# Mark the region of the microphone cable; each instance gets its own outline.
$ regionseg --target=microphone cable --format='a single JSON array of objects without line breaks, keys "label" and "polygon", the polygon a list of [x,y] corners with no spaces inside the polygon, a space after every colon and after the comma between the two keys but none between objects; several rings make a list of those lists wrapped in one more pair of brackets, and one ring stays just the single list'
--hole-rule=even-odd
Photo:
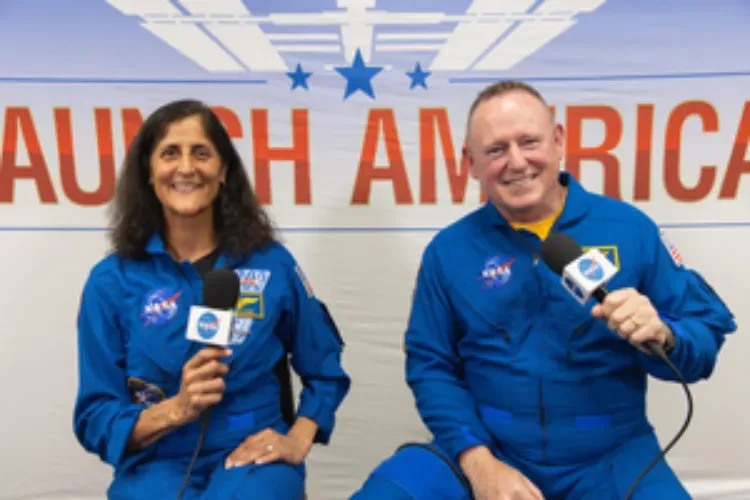
[{"label": "microphone cable", "polygon": [[676,367],[669,359],[661,346],[653,344],[649,346],[652,353],[657,356],[667,364],[674,373],[681,384],[686,394],[687,400],[687,416],[682,426],[678,432],[662,452],[658,454],[633,482],[625,496],[625,500],[629,500],[638,484],[655,465],[666,456],[666,455],[683,436],[690,424],[693,414],[693,400],[691,392],[688,385],[680,371]]},{"label": "microphone cable", "polygon": [[177,496],[177,500],[181,500],[190,478],[197,459],[202,448],[205,437],[207,427],[210,420],[211,412],[212,408],[210,408],[201,413],[201,429],[195,449],[182,484]]}]

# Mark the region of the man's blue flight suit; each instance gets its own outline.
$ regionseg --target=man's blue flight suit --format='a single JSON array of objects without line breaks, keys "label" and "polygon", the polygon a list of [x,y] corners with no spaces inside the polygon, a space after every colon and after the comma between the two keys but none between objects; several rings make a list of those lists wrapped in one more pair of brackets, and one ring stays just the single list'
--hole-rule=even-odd
[{"label": "man's blue flight suit", "polygon": [[[417,280],[409,324],[405,336],[407,381],[415,396],[419,414],[435,438],[433,446],[444,453],[456,469],[458,454],[475,445],[487,445],[498,459],[518,469],[542,491],[546,499],[621,499],[640,472],[662,451],[646,413],[647,375],[676,381],[674,374],[661,359],[645,354],[607,328],[606,322],[591,316],[594,300],[581,307],[539,257],[540,238],[527,231],[514,229],[489,202],[438,233],[425,250]],[[568,173],[560,173],[560,182],[568,188],[565,206],[551,231],[568,234],[585,249],[598,246],[620,269],[608,285],[609,290],[631,287],[648,296],[661,316],[674,332],[676,345],[668,356],[689,383],[710,377],[726,334],[737,329],[731,312],[699,274],[683,266],[681,260],[648,216],[629,204],[585,191]],[[470,498],[468,489],[447,471],[446,464],[436,455],[407,447],[395,453],[374,470],[354,500]],[[681,499],[690,497],[664,459],[640,482],[633,499]],[[458,488],[463,494],[447,493],[449,488]],[[421,455],[423,465],[414,466]]]}]

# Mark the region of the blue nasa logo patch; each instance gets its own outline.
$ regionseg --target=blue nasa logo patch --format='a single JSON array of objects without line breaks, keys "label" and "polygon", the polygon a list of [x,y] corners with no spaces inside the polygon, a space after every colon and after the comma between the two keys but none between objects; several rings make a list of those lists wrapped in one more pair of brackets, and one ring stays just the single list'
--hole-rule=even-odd
[{"label": "blue nasa logo patch", "polygon": [[516,258],[508,258],[500,255],[496,255],[486,260],[482,269],[481,278],[485,287],[494,288],[498,288],[502,287],[508,283],[512,276],[512,272],[511,268]]},{"label": "blue nasa logo patch", "polygon": [[215,336],[219,329],[219,319],[213,312],[205,312],[199,317],[198,322],[197,331],[201,338],[208,340]]},{"label": "blue nasa logo patch", "polygon": [[165,325],[175,317],[179,311],[179,304],[178,300],[183,292],[169,288],[159,288],[150,291],[145,295],[142,308],[142,312],[140,316],[145,327]]},{"label": "blue nasa logo patch", "polygon": [[604,269],[599,263],[594,260],[590,258],[585,258],[580,260],[578,264],[578,268],[582,275],[586,278],[592,281],[597,281],[601,280],[604,276]]}]

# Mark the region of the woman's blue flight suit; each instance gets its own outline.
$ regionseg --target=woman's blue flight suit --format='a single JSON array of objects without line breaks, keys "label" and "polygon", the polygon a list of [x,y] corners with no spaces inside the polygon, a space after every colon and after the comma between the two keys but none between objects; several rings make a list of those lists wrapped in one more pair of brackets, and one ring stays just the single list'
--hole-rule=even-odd
[{"label": "woman's blue flight suit", "polygon": [[342,339],[324,304],[317,299],[291,254],[281,244],[273,244],[243,260],[229,258],[219,252],[193,264],[186,262],[176,263],[166,251],[162,239],[154,235],[147,247],[148,259],[126,260],[110,254],[93,268],[83,290],[78,321],[80,385],[74,411],[74,432],[84,448],[114,467],[114,478],[108,492],[109,498],[176,498],[199,438],[200,421],[193,422],[166,435],[144,450],[130,453],[125,447],[141,410],[179,392],[182,366],[204,346],[185,339],[189,307],[202,301],[202,275],[213,267],[233,268],[241,280],[240,296],[233,330],[245,340],[232,347],[233,355],[224,361],[230,364],[223,400],[213,408],[199,457],[196,461],[184,499],[269,498],[301,498],[304,490],[305,466],[276,463],[260,466],[250,465],[224,470],[224,459],[248,437],[267,428],[286,434],[294,410],[289,400],[289,379],[284,367],[288,359],[304,384],[296,414],[314,420],[319,428],[314,442],[328,443],[334,427],[336,411],[349,390],[350,380],[341,365]]}]

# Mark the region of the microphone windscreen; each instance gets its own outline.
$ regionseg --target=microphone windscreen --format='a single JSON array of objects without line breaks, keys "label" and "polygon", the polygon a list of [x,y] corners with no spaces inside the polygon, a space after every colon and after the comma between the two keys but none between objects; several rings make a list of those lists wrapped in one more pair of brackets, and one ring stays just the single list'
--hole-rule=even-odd
[{"label": "microphone windscreen", "polygon": [[582,254],[581,248],[577,242],[569,236],[561,233],[553,233],[543,242],[540,248],[540,253],[542,258],[551,270],[561,276],[565,267]]},{"label": "microphone windscreen", "polygon": [[228,310],[234,308],[238,302],[240,287],[240,283],[238,275],[230,270],[221,268],[212,270],[205,275],[203,287],[203,305],[210,308],[224,310]]}]

